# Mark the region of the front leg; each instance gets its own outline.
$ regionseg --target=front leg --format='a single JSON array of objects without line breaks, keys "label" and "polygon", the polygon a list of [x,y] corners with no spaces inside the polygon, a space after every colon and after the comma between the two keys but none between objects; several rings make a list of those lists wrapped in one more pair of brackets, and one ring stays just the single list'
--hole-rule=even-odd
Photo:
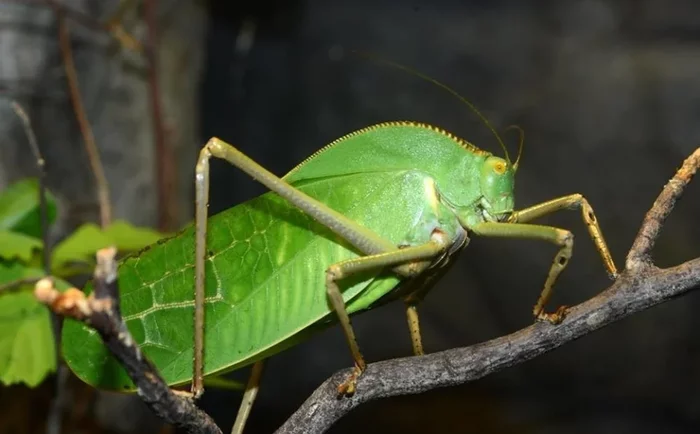
[{"label": "front leg", "polygon": [[618,273],[613,260],[603,236],[594,212],[588,201],[580,194],[573,194],[557,198],[514,212],[509,220],[509,223],[525,223],[546,215],[562,210],[579,208],[589,233],[602,259],[608,273],[612,278],[616,278]]},{"label": "front leg", "polygon": [[552,243],[560,247],[559,251],[555,257],[540,296],[532,312],[537,320],[543,320],[555,324],[563,320],[566,308],[562,306],[555,313],[544,313],[544,307],[550,297],[554,283],[561,272],[566,266],[572,254],[573,244],[573,235],[569,231],[553,227],[515,223],[484,222],[475,226],[473,230],[475,234],[484,236],[529,239],[538,239]]}]

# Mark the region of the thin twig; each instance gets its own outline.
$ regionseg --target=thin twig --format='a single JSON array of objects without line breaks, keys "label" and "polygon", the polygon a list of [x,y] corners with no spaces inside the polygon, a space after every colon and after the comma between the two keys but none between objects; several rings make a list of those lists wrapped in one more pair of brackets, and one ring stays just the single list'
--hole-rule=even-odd
[{"label": "thin twig", "polygon": [[143,44],[135,38],[126,32],[121,24],[127,12],[139,4],[137,0],[121,0],[115,11],[112,14],[105,22],[104,27],[110,30],[115,38],[125,47],[134,51],[141,53],[143,52]]},{"label": "thin twig", "polygon": [[111,222],[111,206],[109,188],[93,133],[84,108],[78,82],[67,25],[63,16],[64,12],[60,7],[56,7],[55,12],[58,29],[60,47],[67,80],[74,109],[84,141],[90,164],[96,180],[99,205],[100,209],[100,221],[103,228],[108,226]]},{"label": "thin twig", "polygon": [[14,111],[21,120],[32,152],[34,156],[38,171],[39,189],[40,219],[43,247],[42,261],[44,273],[46,276],[50,275],[51,265],[51,252],[49,247],[48,212],[48,206],[46,198],[46,166],[45,161],[40,151],[37,140],[31,125],[31,121],[26,112],[18,102],[12,101],[11,103]]},{"label": "thin twig", "polygon": [[117,19],[110,19],[103,23],[97,20],[89,15],[55,0],[0,0],[0,3],[22,4],[23,5],[43,7],[49,6],[63,11],[66,17],[89,29],[108,33],[124,48],[139,53],[144,50],[140,41],[126,31]]},{"label": "thin twig", "polygon": [[338,398],[337,386],[349,375],[347,369],[337,373],[323,383],[278,430],[277,434],[306,433],[322,433],[351,410],[368,401],[393,396],[419,393],[438,388],[466,383],[534,358],[609,324],[673,298],[679,297],[700,285],[700,257],[671,268],[661,269],[649,265],[649,253],[663,223],[686,186],[700,165],[700,147],[685,162],[673,179],[668,183],[646,216],[628,257],[627,268],[609,288],[595,297],[571,309],[562,324],[537,323],[512,334],[469,347],[449,350],[418,357],[410,357],[369,364],[366,371],[358,380],[356,393],[350,398]]},{"label": "thin twig", "polygon": [[35,277],[33,278],[23,278],[8,282],[0,285],[0,294],[7,292],[15,291],[19,289],[25,285],[33,285],[42,278]]},{"label": "thin twig", "polygon": [[641,227],[626,260],[626,269],[632,270],[651,265],[651,252],[664,222],[672,210],[675,203],[700,166],[700,147],[685,160],[685,161],[674,177],[667,183],[650,210],[646,215]]},{"label": "thin twig", "polygon": [[157,44],[158,40],[157,15],[157,0],[145,0],[145,19],[147,30],[146,54],[148,61],[148,83],[151,106],[151,115],[153,123],[155,144],[155,170],[157,178],[158,208],[158,228],[162,231],[169,231],[173,229],[175,224],[177,203],[173,189],[175,182],[174,157],[166,139],[160,95],[158,72]]},{"label": "thin twig", "polygon": [[[42,265],[45,277],[51,275],[51,247],[49,243],[49,229],[48,206],[46,195],[46,167],[45,160],[42,155],[28,115],[18,102],[12,100],[12,105],[15,112],[22,121],[26,135],[38,169],[40,216],[41,235],[43,244],[42,255]],[[57,434],[61,432],[64,404],[66,400],[66,387],[69,374],[68,368],[62,363],[60,348],[61,317],[51,311],[51,320],[55,349],[55,360],[57,371],[54,394],[50,407],[46,425],[48,434]],[[39,279],[33,278],[28,278],[2,285],[8,288],[13,288],[12,284],[19,287],[23,284],[34,284]],[[0,294],[4,290],[0,285]]]},{"label": "thin twig", "polygon": [[120,313],[119,293],[116,260],[116,249],[112,247],[98,251],[96,255],[97,261],[94,276],[94,292],[88,296],[76,288],[72,288],[62,293],[57,292],[50,279],[43,279],[36,284],[35,293],[37,299],[51,308],[54,312],[86,323],[97,331],[109,350],[124,367],[137,388],[138,394],[154,413],[166,421],[179,427],[190,433],[222,433],[211,418],[197,407],[191,398],[176,393],[168,387],[154,366],[143,354],[130,333]]}]

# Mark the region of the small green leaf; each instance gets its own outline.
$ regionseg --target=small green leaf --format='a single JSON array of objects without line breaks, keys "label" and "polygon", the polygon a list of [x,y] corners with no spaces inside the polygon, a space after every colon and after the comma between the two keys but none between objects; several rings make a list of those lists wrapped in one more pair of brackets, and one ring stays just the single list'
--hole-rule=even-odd
[{"label": "small green leaf", "polygon": [[48,309],[37,301],[31,292],[25,291],[4,294],[0,296],[0,382],[6,385],[25,382],[28,386],[33,387],[41,383],[45,377],[54,371],[56,367],[55,347]]},{"label": "small green leaf", "polygon": [[111,245],[112,242],[110,238],[104,234],[98,226],[92,223],[88,223],[83,225],[61,242],[57,244],[53,250],[52,265],[55,270],[58,270],[73,262],[85,262],[90,263],[94,262],[95,253],[100,249]]},{"label": "small green leaf", "polygon": [[0,258],[8,260],[18,259],[26,263],[30,262],[35,251],[42,249],[42,241],[39,239],[25,235],[21,233],[12,232],[5,230],[0,230]]},{"label": "small green leaf", "polygon": [[[13,183],[0,193],[0,230],[10,230],[39,238],[41,237],[41,228],[39,192],[39,180],[34,178],[30,178]],[[47,189],[46,194],[48,215],[50,224],[56,219],[56,199]]]},{"label": "small green leaf", "polygon": [[59,270],[74,262],[93,263],[96,251],[109,246],[115,246],[120,253],[139,250],[167,236],[151,229],[135,227],[124,221],[114,221],[105,231],[93,223],[88,223],[81,226],[72,234],[55,247],[52,261],[55,269]]},{"label": "small green leaf", "polygon": [[16,261],[0,260],[0,286],[18,280],[36,277],[39,278],[43,276],[43,271],[36,268],[28,268],[20,262]]},{"label": "small green leaf", "polygon": [[134,226],[127,222],[122,220],[116,220],[103,232],[113,240],[118,250],[123,252],[132,251],[137,251],[147,246],[155,243],[168,235],[159,232],[149,228]]},{"label": "small green leaf", "polygon": [[[35,299],[32,290],[33,285],[25,283],[19,286],[18,291],[0,293],[0,383],[7,384],[24,383],[31,387],[38,385],[56,368],[56,360],[54,340],[50,319],[49,310]],[[35,268],[27,268],[17,261],[0,261],[0,285],[35,277],[39,278],[43,276],[43,270]],[[66,281],[54,279],[57,289],[64,290],[71,286]]]}]

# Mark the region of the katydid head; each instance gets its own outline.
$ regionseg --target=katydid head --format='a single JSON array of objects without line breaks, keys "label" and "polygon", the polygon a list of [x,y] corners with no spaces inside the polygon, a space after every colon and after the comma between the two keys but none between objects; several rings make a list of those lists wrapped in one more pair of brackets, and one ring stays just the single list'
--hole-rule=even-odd
[{"label": "katydid head", "polygon": [[480,187],[482,197],[479,204],[484,219],[488,221],[504,221],[509,217],[514,208],[514,177],[517,166],[502,158],[494,156],[489,156],[483,163],[480,172]]},{"label": "katydid head", "polygon": [[506,130],[513,128],[518,129],[520,136],[519,151],[516,160],[512,162],[505,146],[497,132],[492,128],[494,134],[504,150],[504,158],[489,156],[484,161],[480,173],[480,186],[482,197],[479,204],[483,218],[487,221],[507,221],[514,209],[514,179],[522,153],[524,138],[524,132],[519,126],[509,126]]}]

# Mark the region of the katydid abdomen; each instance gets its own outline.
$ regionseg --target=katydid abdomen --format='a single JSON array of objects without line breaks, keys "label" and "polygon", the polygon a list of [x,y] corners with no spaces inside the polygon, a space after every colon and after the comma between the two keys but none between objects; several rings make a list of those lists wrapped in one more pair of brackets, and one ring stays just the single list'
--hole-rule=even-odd
[{"label": "katydid abdomen", "polygon": [[[211,217],[208,224],[206,273],[205,375],[242,367],[296,343],[303,332],[318,323],[336,319],[326,295],[325,272],[330,265],[358,256],[359,252],[337,235],[274,193],[269,193]],[[289,173],[284,179],[295,187],[398,246],[418,245],[428,242],[434,229],[440,229],[453,241],[462,229],[453,210],[447,208],[439,196],[446,195],[450,202],[470,204],[479,200],[478,185],[473,185],[480,165],[476,163],[489,155],[436,128],[406,123],[391,123],[370,128],[337,141]],[[123,261],[119,269],[122,313],[133,336],[169,384],[181,384],[192,380],[193,334],[194,230],[190,227],[180,234]],[[98,335],[86,327],[71,321],[65,324],[63,338],[64,357],[71,368],[85,382],[104,389],[129,390],[133,386],[127,375],[103,345]],[[340,282],[349,313],[366,308],[393,289],[401,279],[388,270],[372,270]]]}]

